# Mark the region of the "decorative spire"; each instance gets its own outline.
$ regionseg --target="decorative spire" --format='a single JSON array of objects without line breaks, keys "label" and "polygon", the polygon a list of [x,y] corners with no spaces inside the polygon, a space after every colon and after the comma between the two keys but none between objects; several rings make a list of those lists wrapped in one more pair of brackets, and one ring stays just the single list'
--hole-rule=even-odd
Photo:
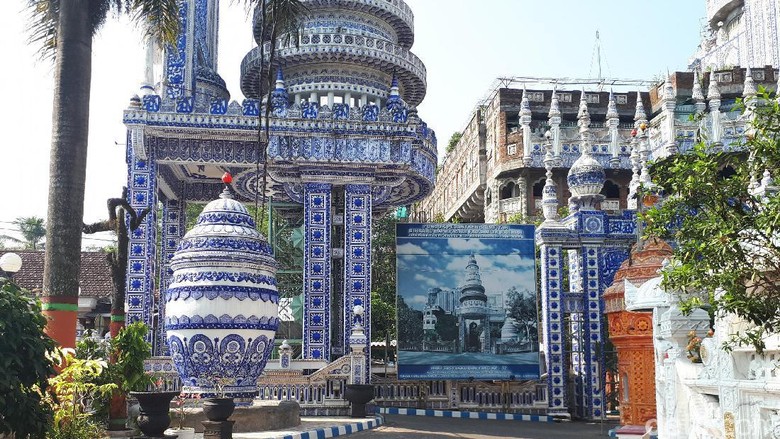
[{"label": "decorative spire", "polygon": [[542,195],[542,207],[545,223],[553,223],[559,221],[558,208],[557,186],[553,179],[553,168],[555,161],[553,153],[553,146],[551,140],[552,135],[550,131],[545,132],[546,142],[545,144],[546,152],[544,160],[544,164],[546,171],[546,179]]},{"label": "decorative spire", "polygon": [[584,88],[581,92],[581,96],[578,114],[578,123],[581,141],[581,154],[590,154],[590,127],[591,119],[589,113]]},{"label": "decorative spire", "polygon": [[709,113],[711,121],[710,128],[710,137],[711,147],[717,151],[722,146],[721,137],[721,115],[720,111],[721,99],[721,94],[719,89],[715,72],[710,72],[710,81],[707,93],[707,98],[709,101]]},{"label": "decorative spire", "polygon": [[714,99],[720,100],[721,96],[716,77],[715,73],[711,71],[710,76],[710,81],[707,92],[707,99],[710,100],[716,100]]},{"label": "decorative spire", "polygon": [[750,67],[747,67],[746,70],[744,85],[743,92],[743,97],[745,101],[751,100],[756,96],[757,92],[755,83],[752,77],[751,71]]},{"label": "decorative spire", "polygon": [[275,88],[271,94],[271,103],[274,116],[281,117],[286,116],[289,105],[289,97],[286,88],[282,69],[280,66],[277,71],[276,82]]},{"label": "decorative spire", "polygon": [[559,100],[557,96],[557,90],[553,89],[551,100],[551,104],[550,109],[548,115],[549,118],[557,117],[561,117],[561,112],[559,106]]},{"label": "decorative spire", "polygon": [[670,76],[667,77],[663,85],[663,89],[662,100],[666,101],[675,100],[676,96],[674,88],[670,80]]},{"label": "decorative spire", "polygon": [[526,90],[524,84],[523,88],[523,92],[521,102],[521,108],[519,114],[520,117],[532,117],[532,112],[530,107],[530,103],[528,98],[528,94]]},{"label": "decorative spire", "polygon": [[634,120],[637,127],[641,124],[646,122],[647,118],[644,107],[642,99],[641,92],[637,91],[636,105],[635,112]]},{"label": "decorative spire", "polygon": [[634,128],[631,133],[632,138],[630,145],[631,151],[630,156],[630,160],[632,168],[632,177],[629,184],[628,205],[628,209],[637,209],[638,205],[637,201],[637,191],[640,181],[640,169],[639,143],[637,138],[638,134],[638,129]]},{"label": "decorative spire", "polygon": [[663,91],[662,100],[666,116],[663,122],[663,129],[666,139],[664,151],[668,155],[676,154],[678,151],[675,130],[676,132],[674,116],[676,108],[676,93],[671,81],[671,76],[668,75],[663,85]]},{"label": "decorative spire", "polygon": [[694,76],[692,92],[692,99],[694,100],[696,109],[698,113],[702,113],[706,110],[705,96],[704,96],[700,80],[700,77],[698,69],[694,71]]},{"label": "decorative spire", "polygon": [[400,95],[397,77],[394,70],[392,76],[391,85],[388,97],[386,103],[386,109],[392,113],[402,109],[403,105]]},{"label": "decorative spire", "polygon": [[523,93],[521,101],[521,109],[519,113],[519,120],[523,133],[523,161],[525,166],[532,166],[533,160],[531,153],[531,133],[530,124],[532,120],[532,113],[528,97],[528,93],[524,85],[523,89]]},{"label": "decorative spire", "polygon": [[619,118],[619,114],[617,110],[615,98],[613,90],[610,90],[607,113],[606,115],[610,138],[610,151],[611,149],[610,166],[617,169],[620,165],[619,150],[619,138],[618,134]]},{"label": "decorative spire", "polygon": [[609,119],[619,118],[619,115],[617,111],[615,98],[614,93],[612,89],[610,89],[610,93],[609,95],[607,112],[606,117]]}]

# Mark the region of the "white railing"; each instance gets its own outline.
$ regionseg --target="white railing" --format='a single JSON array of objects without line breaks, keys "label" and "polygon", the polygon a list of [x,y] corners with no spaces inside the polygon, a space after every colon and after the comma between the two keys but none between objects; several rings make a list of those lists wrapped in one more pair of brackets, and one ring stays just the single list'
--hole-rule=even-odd
[{"label": "white railing", "polygon": [[619,211],[620,209],[620,201],[618,200],[613,200],[609,199],[611,200],[603,200],[601,203],[601,209],[605,211]]},{"label": "white railing", "polygon": [[506,213],[510,214],[517,213],[525,213],[522,210],[522,197],[511,198],[503,199],[499,200],[499,213]]}]

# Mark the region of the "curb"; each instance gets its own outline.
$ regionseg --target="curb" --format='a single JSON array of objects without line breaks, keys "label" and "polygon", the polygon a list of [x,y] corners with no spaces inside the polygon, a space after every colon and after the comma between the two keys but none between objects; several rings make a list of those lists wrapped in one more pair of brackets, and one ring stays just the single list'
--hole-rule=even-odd
[{"label": "curb", "polygon": [[346,435],[376,428],[382,424],[382,418],[378,416],[373,418],[357,421],[346,425],[322,428],[278,437],[281,439],[320,439],[329,438]]},{"label": "curb", "polygon": [[546,422],[551,423],[556,421],[552,416],[541,415],[513,414],[505,413],[493,413],[479,412],[457,411],[425,409],[402,408],[390,407],[377,407],[377,413],[384,414],[419,416],[426,416],[450,418],[475,419],[496,420],[504,420],[534,422]]}]

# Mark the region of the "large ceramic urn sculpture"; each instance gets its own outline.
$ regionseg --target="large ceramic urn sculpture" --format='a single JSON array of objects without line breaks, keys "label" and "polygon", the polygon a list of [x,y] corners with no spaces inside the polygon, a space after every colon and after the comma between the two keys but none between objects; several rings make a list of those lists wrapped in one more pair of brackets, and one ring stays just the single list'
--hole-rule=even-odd
[{"label": "large ceramic urn sculpture", "polygon": [[[185,235],[171,261],[172,281],[165,295],[165,329],[171,356],[185,386],[191,386],[206,396],[224,392],[228,396],[247,401],[257,394],[256,382],[264,368],[273,347],[273,340],[279,324],[278,313],[278,295],[275,276],[277,266],[267,241],[256,229],[255,223],[243,204],[233,199],[227,186],[220,198],[209,203],[199,216],[195,227]],[[222,178],[227,185],[233,179],[227,174]]]}]

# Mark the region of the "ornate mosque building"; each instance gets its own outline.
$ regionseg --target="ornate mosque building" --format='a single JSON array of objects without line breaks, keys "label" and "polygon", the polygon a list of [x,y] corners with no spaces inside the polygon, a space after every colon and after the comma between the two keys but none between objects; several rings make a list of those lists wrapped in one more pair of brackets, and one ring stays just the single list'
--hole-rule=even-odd
[{"label": "ornate mosque building", "polygon": [[[229,188],[236,201],[252,202],[257,196],[285,202],[284,215],[303,218],[302,355],[308,369],[321,369],[321,377],[364,383],[370,379],[366,358],[346,356],[348,350],[366,352],[370,339],[370,267],[372,218],[397,206],[413,205],[412,219],[425,223],[434,219],[495,222],[533,216],[544,219],[535,237],[541,253],[542,319],[546,380],[532,391],[517,387],[500,390],[507,400],[496,401],[497,391],[482,384],[434,381],[425,385],[426,402],[434,408],[505,406],[514,409],[545,407],[547,414],[599,419],[606,415],[605,362],[605,312],[622,318],[627,305],[618,298],[605,305],[604,294],[637,238],[636,210],[641,208],[642,190],[650,180],[647,161],[687,151],[700,138],[716,148],[735,148],[752,116],[731,109],[737,98],[753,99],[760,84],[774,91],[778,82],[778,2],[771,0],[708,0],[706,32],[688,72],[675,72],[660,84],[625,81],[591,81],[516,77],[500,85],[475,109],[460,141],[437,171],[436,136],[418,116],[415,108],[426,94],[426,72],[423,63],[410,51],[414,38],[412,12],[401,0],[310,0],[300,46],[281,46],[278,50],[268,139],[260,131],[263,89],[258,85],[267,65],[259,48],[250,51],[242,62],[243,103],[232,101],[216,66],[218,7],[217,0],[182,0],[181,7],[182,33],[176,46],[165,51],[162,79],[153,76],[154,55],[150,52],[144,91],[125,112],[129,197],[134,208],[151,208],[144,224],[131,235],[126,297],[129,321],[143,321],[154,329],[155,352],[165,353],[163,323],[185,330],[225,325],[222,321],[183,320],[180,314],[167,317],[159,295],[173,281],[170,260],[183,238],[186,203],[203,203],[216,199],[224,187],[219,177],[230,171]],[[288,373],[259,391],[272,399],[294,398],[317,409],[340,395],[332,380],[323,385]],[[673,375],[682,333],[661,333],[671,344],[655,367],[671,390],[683,388]],[[458,304],[473,319],[485,318],[484,292],[476,277]],[[780,429],[780,410],[764,410],[759,416],[742,412],[741,429],[756,425]],[[716,404],[701,393],[690,394],[711,412],[739,410],[735,397]],[[674,431],[688,412],[667,406],[662,413],[668,431]],[[380,392],[376,400],[405,403],[419,398],[396,392]],[[707,390],[733,396],[741,384],[725,389],[709,382]],[[215,237],[201,236],[213,251],[230,244]],[[641,411],[628,421],[640,424],[656,413]],[[766,377],[770,370],[753,357],[746,360]],[[666,315],[668,327],[691,319]],[[221,217],[219,230],[237,229]],[[620,328],[610,327],[610,336],[625,337]],[[283,344],[284,355],[290,368],[290,345]],[[711,415],[690,420],[691,424],[709,422]],[[772,184],[769,175],[755,189]],[[256,20],[253,34],[263,42]],[[267,160],[258,146],[267,142]],[[626,386],[625,399],[637,389]],[[164,205],[159,219],[157,203]]]},{"label": "ornate mosque building", "polygon": [[[397,206],[417,202],[432,191],[436,161],[436,136],[417,115],[416,108],[426,94],[426,71],[423,62],[409,50],[414,42],[413,14],[404,1],[336,0],[308,1],[300,45],[279,46],[273,67],[277,78],[271,102],[270,137],[266,140],[259,125],[264,109],[261,77],[268,68],[268,50],[252,49],[241,62],[241,88],[247,99],[233,102],[217,69],[218,0],[183,0],[180,11],[182,30],[176,47],[165,50],[162,78],[153,77],[154,53],[149,51],[143,95],[134,98],[125,113],[129,198],[136,209],[151,208],[144,225],[131,236],[127,289],[128,321],[142,321],[154,328],[156,353],[165,352],[163,323],[168,321],[157,291],[165,291],[171,281],[170,261],[183,236],[186,204],[214,201],[222,190],[221,176],[227,171],[234,175],[229,187],[237,201],[252,202],[259,196],[286,204],[284,215],[303,219],[302,356],[315,369],[344,354],[355,325],[365,327],[364,348],[370,339],[370,288],[371,226],[373,217]],[[257,13],[253,31],[259,45],[271,43],[262,40]],[[267,162],[260,153],[260,140],[267,141]],[[262,193],[262,170],[267,168],[267,190]],[[162,237],[155,236],[157,223],[162,222]],[[160,218],[157,214],[157,203],[164,205]],[[369,379],[362,372],[358,381]]]}]

